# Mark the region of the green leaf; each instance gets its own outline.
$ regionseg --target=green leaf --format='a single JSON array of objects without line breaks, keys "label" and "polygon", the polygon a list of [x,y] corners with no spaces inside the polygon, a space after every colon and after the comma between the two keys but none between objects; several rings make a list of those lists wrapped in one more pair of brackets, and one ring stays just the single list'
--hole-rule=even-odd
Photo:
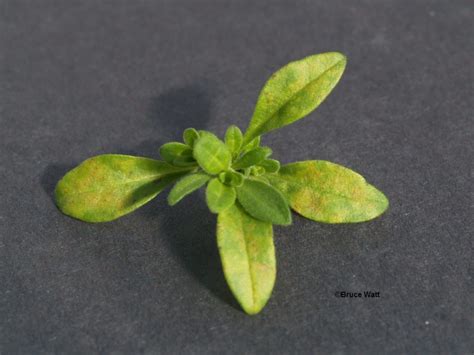
[{"label": "green leaf", "polygon": [[236,199],[236,192],[234,187],[227,186],[220,182],[218,178],[214,178],[207,184],[206,195],[206,200],[209,208],[211,212],[215,213],[219,213],[224,211],[228,208],[233,205]]},{"label": "green leaf", "polygon": [[250,169],[250,175],[257,176],[263,175],[266,172],[264,168],[260,166],[252,166]]},{"label": "green leaf", "polygon": [[238,172],[228,171],[224,172],[219,173],[219,180],[223,183],[229,186],[237,187],[243,185],[244,175]]},{"label": "green leaf", "polygon": [[196,141],[194,146],[193,155],[202,169],[208,173],[213,175],[228,169],[232,159],[230,151],[225,144],[214,135],[207,132],[200,133],[200,138]]},{"label": "green leaf", "polygon": [[237,156],[237,155],[240,151],[240,149],[242,145],[243,140],[243,136],[241,131],[237,126],[233,125],[227,129],[225,136],[225,143],[229,149],[233,157]]},{"label": "green leaf", "polygon": [[268,185],[270,185],[270,184],[269,180],[265,177],[261,175],[257,176],[252,176],[251,179],[253,180],[260,181]]},{"label": "green leaf", "polygon": [[168,203],[171,207],[176,204],[186,196],[191,193],[203,186],[210,178],[210,176],[206,174],[202,173],[193,173],[185,176],[178,181],[173,187],[170,192],[168,196]]},{"label": "green leaf", "polygon": [[172,166],[165,162],[151,159],[124,155],[107,154],[93,157],[85,161],[67,173],[58,183],[55,190],[56,204],[63,213],[72,217],[88,222],[104,222],[113,220],[133,211],[152,199],[167,186],[189,170]]},{"label": "green leaf", "polygon": [[187,145],[192,148],[195,142],[199,137],[199,134],[197,130],[193,128],[187,128],[183,133],[183,140],[185,143]]},{"label": "green leaf", "polygon": [[271,294],[276,279],[276,265],[272,226],[270,223],[259,221],[248,215],[237,203],[218,215],[217,234],[217,241],[225,278],[233,294],[246,313],[253,314],[260,312],[267,302]]},{"label": "green leaf", "polygon": [[175,161],[175,159],[184,157],[188,157],[192,156],[192,149],[188,146],[182,143],[178,142],[170,142],[161,146],[159,151],[162,158],[167,162],[171,164]]},{"label": "green leaf", "polygon": [[244,154],[238,159],[234,163],[232,167],[237,170],[247,168],[254,165],[258,164],[264,160],[272,154],[272,150],[267,147],[258,147],[251,150]]},{"label": "green leaf", "polygon": [[258,136],[250,141],[250,142],[244,145],[243,143],[243,148],[241,149],[241,153],[244,154],[251,150],[256,148],[259,147],[261,140],[260,136]]},{"label": "green leaf", "polygon": [[280,162],[277,160],[271,159],[267,159],[257,164],[260,166],[264,168],[266,173],[275,173],[279,171],[280,167]]},{"label": "green leaf", "polygon": [[260,181],[249,179],[245,179],[243,185],[237,189],[237,198],[240,203],[251,216],[259,220],[279,225],[287,225],[291,224],[291,213],[288,205],[282,194],[277,190],[271,186]]},{"label": "green leaf", "polygon": [[285,126],[304,117],[318,107],[320,103],[324,100],[337,84],[346,66],[346,58],[342,53],[330,52],[310,56],[288,64],[272,75],[263,88],[259,96],[254,113],[248,128],[244,135],[244,143],[249,142],[254,138],[265,133]]},{"label": "green leaf", "polygon": [[286,197],[290,204],[291,208],[300,214],[308,218],[319,222],[334,223],[351,223],[368,221],[382,214],[387,208],[389,203],[384,194],[371,185],[359,174],[345,167],[326,161],[315,160],[292,163],[282,167],[278,174],[271,174],[265,175],[270,181],[272,185],[279,189]]},{"label": "green leaf", "polygon": [[192,166],[196,167],[197,165],[197,163],[193,156],[179,156],[175,158],[174,158],[172,162],[173,165],[181,167],[192,167]]}]

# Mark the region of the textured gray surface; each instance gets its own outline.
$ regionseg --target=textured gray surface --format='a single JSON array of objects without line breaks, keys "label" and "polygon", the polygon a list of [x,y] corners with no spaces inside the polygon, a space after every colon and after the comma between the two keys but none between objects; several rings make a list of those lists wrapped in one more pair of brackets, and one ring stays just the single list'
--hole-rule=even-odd
[{"label": "textured gray surface", "polygon": [[[285,2],[155,1],[0,1],[0,128],[0,354],[79,353],[445,353],[473,353],[472,209],[473,111],[473,14],[471,1],[331,1]],[[110,152],[156,157],[159,144],[179,138],[184,127],[208,128],[222,135],[231,122],[245,128],[262,85],[271,73],[287,62],[310,54],[334,50],[345,52],[349,60],[343,80],[325,103],[305,120],[264,137],[282,162],[322,158],[354,168],[387,194],[392,204],[387,214],[373,222],[355,225],[321,225],[296,216],[292,227],[275,229],[278,269],[275,292],[262,314],[249,318],[234,303],[222,276],[214,236],[215,221],[198,194],[170,209],[162,196],[137,212],[111,223],[91,225],[65,217],[55,207],[51,195],[56,181],[70,168],[90,156]],[[380,299],[336,299],[336,291],[380,291]]]}]

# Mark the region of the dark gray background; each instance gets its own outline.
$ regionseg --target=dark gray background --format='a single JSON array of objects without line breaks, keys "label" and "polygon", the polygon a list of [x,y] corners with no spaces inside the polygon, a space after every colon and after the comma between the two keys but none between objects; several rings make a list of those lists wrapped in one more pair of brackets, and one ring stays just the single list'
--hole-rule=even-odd
[{"label": "dark gray background", "polygon": [[[145,1],[1,1],[0,35],[1,65],[0,96],[1,120],[0,143],[0,354],[81,353],[441,353],[464,354],[473,352],[472,214],[473,106],[473,10],[471,1],[316,1],[301,2]],[[341,82],[323,105],[306,119],[263,138],[282,162],[321,158],[343,164],[363,174],[390,197],[391,208],[384,216],[372,222],[355,225],[323,225],[295,216],[293,227],[275,229],[278,266],[277,283],[272,297],[262,313],[250,318],[239,309],[228,290],[221,271],[215,241],[215,216],[209,213],[199,193],[173,208],[166,206],[164,194],[137,212],[111,223],[91,225],[61,215],[53,203],[52,192],[58,179],[69,169],[90,156],[113,152],[155,157],[162,142],[179,139],[183,129],[191,126],[213,130],[221,136],[232,122],[245,129],[260,89],[271,73],[288,62],[310,54],[335,50],[347,54],[349,62]],[[341,291],[379,290],[381,299],[339,299],[333,293]]]}]

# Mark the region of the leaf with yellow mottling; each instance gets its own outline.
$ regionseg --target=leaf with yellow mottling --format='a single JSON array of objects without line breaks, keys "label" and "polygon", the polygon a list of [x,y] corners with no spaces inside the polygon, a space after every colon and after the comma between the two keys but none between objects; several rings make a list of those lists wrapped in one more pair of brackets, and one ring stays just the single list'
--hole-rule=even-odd
[{"label": "leaf with yellow mottling", "polygon": [[174,167],[165,162],[146,158],[113,154],[105,154],[88,159],[67,173],[58,183],[55,190],[56,203],[60,210],[67,215],[88,222],[104,222],[116,219],[136,209],[152,199],[167,186],[190,169]]},{"label": "leaf with yellow mottling", "polygon": [[330,52],[309,56],[297,61],[291,62],[280,69],[272,75],[263,88],[260,94],[250,123],[244,135],[244,145],[256,137],[268,132],[288,125],[304,117],[317,108],[320,104],[329,94],[337,84],[346,66],[346,58],[343,54],[336,52]]},{"label": "leaf with yellow mottling", "polygon": [[314,160],[293,163],[283,166],[277,174],[265,174],[273,186],[282,192],[287,199],[292,209],[305,217],[319,222],[332,223],[352,223],[368,221],[382,214],[388,207],[388,200],[383,193],[370,184],[359,174],[347,168],[331,162]]},{"label": "leaf with yellow mottling", "polygon": [[261,311],[269,299],[274,285],[276,274],[276,265],[272,226],[271,223],[259,221],[248,215],[238,204],[235,204],[218,215],[217,234],[217,241],[225,278],[232,292],[245,312],[249,314],[255,314]]}]

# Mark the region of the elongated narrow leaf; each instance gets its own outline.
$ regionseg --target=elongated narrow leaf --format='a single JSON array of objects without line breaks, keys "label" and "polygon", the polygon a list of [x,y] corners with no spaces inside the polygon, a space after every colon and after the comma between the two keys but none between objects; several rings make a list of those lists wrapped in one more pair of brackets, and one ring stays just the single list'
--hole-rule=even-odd
[{"label": "elongated narrow leaf", "polygon": [[234,157],[238,154],[242,145],[243,140],[243,136],[241,131],[237,126],[233,125],[227,129],[225,136],[225,143]]},{"label": "elongated narrow leaf", "polygon": [[237,198],[240,203],[251,216],[259,220],[279,225],[287,225],[291,224],[291,213],[288,205],[285,199],[281,193],[270,185],[260,181],[249,179],[245,179],[243,185],[237,188]]},{"label": "elongated narrow leaf", "polygon": [[107,154],[93,157],[85,161],[67,173],[58,183],[55,190],[56,203],[60,210],[67,215],[88,222],[104,222],[113,220],[134,210],[152,199],[167,186],[189,170],[172,166],[165,162],[151,159],[124,155]]},{"label": "elongated narrow leaf", "polygon": [[192,149],[185,144],[178,142],[170,142],[165,144],[160,147],[160,156],[167,162],[171,164],[179,158],[186,157],[192,157]]},{"label": "elongated narrow leaf", "polygon": [[346,65],[346,57],[340,53],[330,52],[310,56],[288,64],[273,74],[263,88],[259,96],[254,113],[248,128],[244,135],[244,144],[256,137],[267,132],[283,127],[306,116],[317,107],[325,99],[335,86],[341,77]]},{"label": "elongated narrow leaf", "polygon": [[258,164],[264,160],[272,154],[272,150],[267,147],[258,147],[251,150],[244,154],[233,164],[233,168],[237,170],[247,168],[253,165]]},{"label": "elongated narrow leaf", "polygon": [[281,168],[278,174],[271,174],[265,175],[270,181],[272,185],[279,189],[286,197],[290,204],[291,208],[303,216],[316,221],[330,223],[351,223],[368,221],[382,214],[388,208],[388,201],[384,194],[371,185],[359,174],[345,167],[326,161],[316,161],[298,162],[286,165]]},{"label": "elongated narrow leaf", "polygon": [[213,134],[206,132],[201,132],[199,138],[195,143],[193,154],[200,167],[209,174],[216,174],[229,168],[232,158],[231,154],[226,145]]},{"label": "elongated narrow leaf", "polygon": [[234,187],[229,186],[225,185],[217,178],[213,178],[207,185],[206,194],[206,201],[211,212],[215,213],[219,213],[224,211],[235,203],[236,197],[236,192]]},{"label": "elongated narrow leaf", "polygon": [[235,204],[228,209],[218,215],[217,234],[217,241],[225,278],[233,294],[246,313],[253,314],[260,312],[267,302],[271,294],[275,282],[276,272],[276,263],[272,227],[270,223],[259,221],[246,214],[239,204]]},{"label": "elongated narrow leaf", "polygon": [[199,137],[199,134],[197,130],[193,128],[187,128],[183,133],[183,140],[185,143],[187,145],[192,148],[195,142]]},{"label": "elongated narrow leaf", "polygon": [[197,173],[193,174],[187,175],[180,179],[173,187],[170,192],[168,196],[168,202],[170,206],[174,205],[184,198],[184,197],[193,192],[201,187],[210,179],[209,175],[202,173]]}]

